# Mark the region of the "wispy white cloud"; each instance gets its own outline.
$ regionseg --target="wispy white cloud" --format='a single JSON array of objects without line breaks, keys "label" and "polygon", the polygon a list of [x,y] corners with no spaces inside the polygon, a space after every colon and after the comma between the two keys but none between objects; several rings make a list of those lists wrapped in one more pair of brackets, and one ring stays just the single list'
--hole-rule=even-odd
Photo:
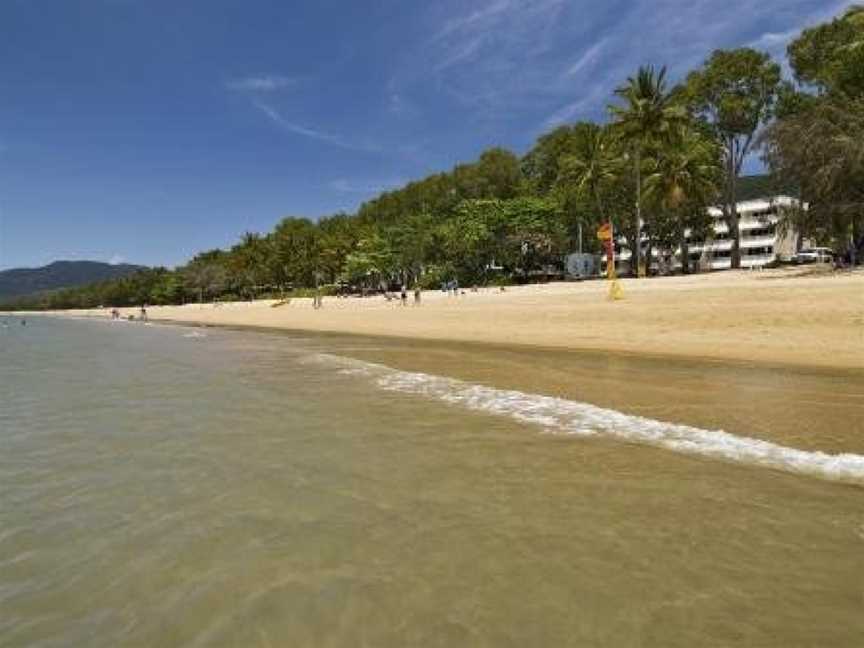
[{"label": "wispy white cloud", "polygon": [[233,79],[225,83],[225,88],[230,92],[236,92],[250,101],[253,106],[267,117],[269,121],[285,132],[322,142],[332,146],[350,150],[370,152],[380,152],[380,148],[372,142],[350,140],[336,134],[289,119],[280,108],[278,91],[285,90],[298,84],[297,79],[275,75],[263,75]]},{"label": "wispy white cloud", "polygon": [[769,52],[779,60],[784,59],[786,46],[805,26],[826,20],[853,4],[854,0],[697,0],[616,1],[602,4],[592,0],[442,0],[429,6],[424,15],[430,37],[400,57],[396,80],[386,96],[396,95],[423,110],[432,92],[438,97],[449,97],[464,123],[492,138],[512,136],[513,128],[541,130],[577,118],[604,118],[608,104],[614,101],[614,88],[642,64],[667,65],[673,82],[702,63],[714,49],[749,45]]},{"label": "wispy white cloud", "polygon": [[108,261],[110,265],[119,265],[125,262],[126,258],[119,254],[115,254],[110,257],[109,261]]},{"label": "wispy white cloud", "polygon": [[484,35],[480,34],[464,42],[460,42],[453,47],[447,49],[443,54],[443,58],[435,64],[434,69],[438,73],[470,59],[479,52],[484,41]]},{"label": "wispy white cloud", "polygon": [[599,55],[608,41],[607,37],[602,39],[590,46],[570,68],[566,72],[567,76],[572,76],[576,75],[596,62]]},{"label": "wispy white cloud", "polygon": [[603,104],[609,94],[609,88],[603,82],[594,84],[590,89],[583,91],[579,98],[561,106],[545,119],[542,125],[543,129],[551,128],[584,117],[595,116],[597,106]]},{"label": "wispy white cloud", "polygon": [[399,178],[388,179],[383,181],[355,181],[343,178],[335,179],[328,183],[328,187],[332,190],[338,193],[359,194],[374,194],[389,190],[406,184],[406,180]]},{"label": "wispy white cloud", "polygon": [[522,110],[530,101],[533,93],[545,94],[559,73],[544,57],[558,45],[560,36],[558,22],[568,4],[568,0],[449,0],[429,10],[431,37],[419,43],[418,49],[405,57],[396,76],[400,97],[412,99],[412,89],[419,88],[424,91],[432,87],[460,104],[469,119],[474,114],[482,114],[485,121]]},{"label": "wispy white cloud", "polygon": [[[541,124],[546,128],[580,117],[602,114],[613,99],[614,88],[640,65],[648,63],[668,66],[670,78],[673,82],[703,63],[714,49],[747,46],[768,52],[789,71],[785,61],[785,47],[807,27],[827,20],[852,4],[849,0],[835,0],[827,4],[824,0],[763,0],[756,6],[749,0],[706,0],[702,2],[685,4],[672,0],[660,0],[650,5],[640,6],[623,20],[609,25],[602,39],[566,72],[591,70],[593,79],[590,86],[579,88],[577,98],[555,109]],[[747,16],[745,21],[730,21],[723,16]],[[771,25],[771,29],[758,31],[757,26]]]},{"label": "wispy white cloud", "polygon": [[782,32],[766,32],[762,34],[757,38],[748,43],[749,46],[756,49],[764,49],[768,50],[777,48],[779,46],[784,46],[801,32],[800,27]]},{"label": "wispy white cloud", "polygon": [[269,105],[256,101],[254,103],[255,107],[265,114],[270,120],[281,128],[289,132],[306,137],[323,141],[339,146],[342,142],[338,136],[301,125],[285,119],[277,109]]},{"label": "wispy white cloud", "polygon": [[435,40],[445,38],[457,32],[477,29],[485,27],[490,21],[513,7],[513,0],[497,0],[486,6],[476,9],[466,14],[448,19],[443,27],[433,36]]},{"label": "wispy white cloud", "polygon": [[372,143],[348,141],[341,136],[297,123],[285,118],[279,110],[273,106],[259,101],[254,101],[253,105],[270,119],[273,123],[286,132],[316,140],[338,147],[351,150],[369,152],[379,152],[380,148]]},{"label": "wispy white cloud", "polygon": [[406,104],[401,94],[397,92],[391,92],[388,97],[388,111],[396,115],[402,115],[406,110]]},{"label": "wispy white cloud", "polygon": [[792,28],[780,31],[765,31],[746,44],[750,47],[768,52],[776,59],[782,62],[787,73],[792,74],[785,60],[785,54],[789,43],[799,36],[804,29],[815,24],[825,22],[838,15],[842,14],[844,10],[855,3],[849,0],[836,0],[832,2],[827,2],[800,17]]},{"label": "wispy white cloud", "polygon": [[228,80],[225,84],[226,88],[233,91],[266,93],[282,90],[292,86],[297,82],[294,79],[277,75],[264,75],[260,76],[250,76]]}]

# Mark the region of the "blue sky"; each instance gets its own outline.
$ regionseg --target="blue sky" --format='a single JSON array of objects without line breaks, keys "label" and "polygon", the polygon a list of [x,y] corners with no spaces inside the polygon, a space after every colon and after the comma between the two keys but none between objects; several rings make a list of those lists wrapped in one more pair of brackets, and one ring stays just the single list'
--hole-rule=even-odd
[{"label": "blue sky", "polygon": [[57,259],[79,258],[173,265],[204,249],[233,244],[244,230],[265,231],[286,215],[319,216],[355,207],[380,191],[475,158],[486,147],[501,145],[523,154],[539,134],[562,122],[605,116],[613,87],[643,63],[668,64],[673,79],[699,64],[713,48],[750,45],[779,54],[803,26],[835,16],[853,2],[829,0],[455,0],[416,2],[409,0],[293,1],[233,0],[0,0],[0,268],[39,265]]}]

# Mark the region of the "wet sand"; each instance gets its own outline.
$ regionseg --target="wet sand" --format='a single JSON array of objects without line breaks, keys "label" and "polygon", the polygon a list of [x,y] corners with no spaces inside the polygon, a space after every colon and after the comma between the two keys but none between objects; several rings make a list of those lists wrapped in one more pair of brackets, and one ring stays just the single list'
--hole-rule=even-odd
[{"label": "wet sand", "polygon": [[811,451],[864,454],[864,371],[805,368],[674,358],[661,359],[630,354],[478,344],[327,335],[312,337],[328,352],[405,371],[454,378],[467,383],[587,403],[632,415],[730,433]]}]

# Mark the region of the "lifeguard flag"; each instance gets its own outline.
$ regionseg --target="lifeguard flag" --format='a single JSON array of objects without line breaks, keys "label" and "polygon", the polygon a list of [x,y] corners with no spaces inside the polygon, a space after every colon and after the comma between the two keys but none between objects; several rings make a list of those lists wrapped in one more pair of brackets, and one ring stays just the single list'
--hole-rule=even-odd
[{"label": "lifeguard flag", "polygon": [[604,223],[598,228],[597,233],[597,238],[602,241],[610,241],[612,238],[612,227],[611,223]]}]

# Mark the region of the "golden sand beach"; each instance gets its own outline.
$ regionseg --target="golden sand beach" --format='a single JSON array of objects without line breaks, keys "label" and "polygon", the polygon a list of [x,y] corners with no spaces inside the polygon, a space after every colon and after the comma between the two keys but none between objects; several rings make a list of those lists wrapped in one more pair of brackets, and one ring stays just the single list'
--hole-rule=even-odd
[{"label": "golden sand beach", "polygon": [[[568,282],[509,287],[504,292],[496,288],[466,289],[458,297],[426,290],[418,307],[410,294],[407,308],[382,296],[344,298],[326,297],[321,309],[313,309],[312,299],[294,299],[278,307],[273,300],[176,306],[148,307],[149,320],[159,321],[343,333],[435,340],[464,341],[574,349],[584,349],[719,360],[864,370],[864,272],[837,274],[816,267],[775,270],[729,272],[643,280],[622,279],[624,300],[608,300],[609,283],[605,281]],[[67,315],[109,317],[109,310],[66,311]],[[138,308],[121,309],[122,316],[138,315]]]}]

